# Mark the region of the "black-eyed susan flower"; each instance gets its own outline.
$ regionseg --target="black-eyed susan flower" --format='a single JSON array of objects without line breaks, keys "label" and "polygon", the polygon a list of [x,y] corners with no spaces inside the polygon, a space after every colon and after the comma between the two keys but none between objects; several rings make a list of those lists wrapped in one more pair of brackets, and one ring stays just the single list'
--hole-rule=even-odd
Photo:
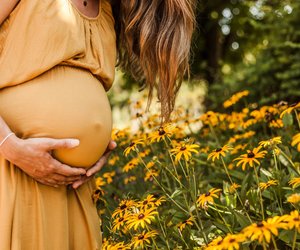
[{"label": "black-eyed susan flower", "polygon": [[235,193],[237,189],[241,187],[242,186],[236,183],[233,183],[229,188],[229,193],[234,194]]},{"label": "black-eyed susan flower", "polygon": [[112,231],[115,232],[120,230],[121,228],[126,227],[126,218],[129,216],[126,214],[123,215],[119,217],[116,217],[113,222]]},{"label": "black-eyed susan flower", "polygon": [[135,139],[137,140],[132,140],[128,147],[124,150],[124,153],[126,157],[131,151],[137,151],[138,147],[138,145],[143,145],[145,144],[143,139]]},{"label": "black-eyed susan flower", "polygon": [[220,236],[218,236],[218,237],[212,240],[205,249],[206,250],[222,250],[222,246],[221,245],[223,241],[223,238]]},{"label": "black-eyed susan flower", "polygon": [[102,187],[100,186],[105,186],[106,183],[103,177],[99,176],[100,177],[97,177],[95,181],[97,188]]},{"label": "black-eyed susan flower", "polygon": [[201,208],[207,208],[207,205],[210,204],[214,204],[214,198],[218,198],[222,190],[221,189],[211,188],[207,193],[203,194],[200,195],[197,200],[197,205]]},{"label": "black-eyed susan flower", "polygon": [[94,203],[95,203],[101,199],[102,196],[103,198],[104,194],[104,190],[99,187],[98,189],[97,187],[96,191],[95,189],[92,195],[92,199]]},{"label": "black-eyed susan flower", "polygon": [[247,154],[244,154],[234,160],[234,161],[238,161],[237,166],[238,166],[242,165],[242,169],[245,170],[247,165],[248,164],[250,165],[248,166],[253,167],[254,165],[255,164],[260,165],[260,162],[256,159],[259,159],[264,158],[267,151],[263,150],[264,151],[260,151],[262,147],[263,146],[258,146],[260,147],[255,148],[252,150],[247,150]]},{"label": "black-eyed susan flower", "polygon": [[246,241],[246,237],[242,234],[241,233],[239,234],[228,234],[224,237],[222,241],[219,245],[222,248],[220,249],[233,250],[240,249],[240,244],[245,241]]},{"label": "black-eyed susan flower", "polygon": [[136,181],[136,176],[129,176],[124,179],[124,184],[126,185],[132,182]]},{"label": "black-eyed susan flower", "polygon": [[300,153],[300,133],[297,134],[293,136],[291,145],[293,146],[297,145],[297,151],[299,151]]},{"label": "black-eyed susan flower", "polygon": [[242,232],[244,235],[252,240],[257,240],[261,243],[265,242],[270,243],[272,235],[272,234],[276,236],[278,235],[278,229],[283,228],[282,217],[276,216],[275,217],[267,219],[267,221],[257,222],[259,223],[254,223],[247,227],[242,230]]},{"label": "black-eyed susan flower", "polygon": [[241,91],[233,95],[227,100],[223,103],[223,107],[226,108],[227,108],[235,104],[236,103],[242,98],[249,95],[249,91],[247,90],[243,90],[245,91]]},{"label": "black-eyed susan flower", "polygon": [[181,142],[179,145],[174,148],[170,150],[172,155],[175,155],[175,162],[181,161],[182,156],[186,162],[187,161],[192,157],[192,153],[198,153],[197,147],[198,149],[199,147],[199,145],[195,144],[188,144],[184,142]]},{"label": "black-eyed susan flower", "polygon": [[108,161],[108,165],[112,165],[111,166],[115,165],[116,162],[120,159],[118,155],[113,155],[115,156],[110,157]]},{"label": "black-eyed susan flower", "polygon": [[281,117],[282,119],[285,114],[289,114],[294,110],[300,108],[300,102],[298,103],[293,104],[289,106],[288,107],[288,108],[283,111],[280,115],[280,119]]},{"label": "black-eyed susan flower", "polygon": [[218,125],[219,121],[218,116],[218,114],[212,111],[208,111],[204,114],[200,116],[202,117],[198,118],[205,124],[209,124],[213,126],[214,126]]},{"label": "black-eyed susan flower", "polygon": [[143,249],[146,245],[146,244],[150,244],[151,240],[152,240],[158,235],[157,231],[154,230],[150,231],[146,232],[148,231],[143,230],[143,232],[137,235],[136,235],[132,238],[131,247],[133,247],[133,249],[136,249],[140,247]]},{"label": "black-eyed susan flower", "polygon": [[123,172],[128,172],[138,166],[138,165],[140,161],[138,158],[134,158],[128,162],[123,168]]},{"label": "black-eyed susan flower", "polygon": [[156,141],[157,142],[158,142],[163,139],[167,137],[169,137],[169,138],[173,135],[176,130],[175,126],[173,124],[169,123],[168,123],[161,126],[155,131],[149,134],[148,140],[149,138],[151,143]]},{"label": "black-eyed susan flower", "polygon": [[147,181],[153,181],[153,177],[157,177],[159,176],[159,172],[155,169],[150,169],[148,172],[148,169],[145,173],[144,180]]},{"label": "black-eyed susan flower", "polygon": [[289,182],[289,186],[290,185],[294,188],[298,187],[300,184],[300,177],[296,177],[292,178]]},{"label": "black-eyed susan flower", "polygon": [[156,211],[156,207],[151,207],[151,208],[139,210],[136,212],[135,213],[131,213],[127,221],[127,225],[129,229],[133,228],[136,230],[140,227],[145,228],[146,225],[151,223],[155,218],[155,215],[159,213]]},{"label": "black-eyed susan flower", "polygon": [[142,200],[137,203],[137,207],[142,208],[140,209],[145,209],[149,207],[153,207],[154,205],[155,200],[156,202],[156,197],[155,199],[154,195],[150,194],[148,194],[146,198]]},{"label": "black-eyed susan flower", "polygon": [[291,214],[282,216],[282,219],[284,223],[284,228],[292,229],[296,229],[300,234],[300,216],[298,211],[296,210],[291,212],[289,213]]},{"label": "black-eyed susan flower", "polygon": [[113,178],[115,175],[116,174],[115,171],[111,171],[113,172],[107,172],[103,174],[103,177],[107,179],[106,180],[107,184],[109,184],[113,182]]},{"label": "black-eyed susan flower", "polygon": [[122,241],[123,242],[112,242],[114,243],[107,242],[103,244],[103,250],[130,250],[131,248],[131,246]]},{"label": "black-eyed susan flower", "polygon": [[120,202],[118,206],[115,210],[112,215],[112,219],[113,218],[117,216],[122,216],[126,213],[130,211],[132,208],[132,207],[136,205],[136,201],[129,199],[125,199],[121,201]]},{"label": "black-eyed susan flower", "polygon": [[177,226],[180,231],[183,231],[186,226],[188,225],[192,226],[194,222],[195,219],[194,216],[190,216],[189,218],[183,221],[178,223]]},{"label": "black-eyed susan flower", "polygon": [[295,194],[290,195],[287,199],[288,202],[294,204],[298,204],[300,201],[300,194],[297,193]]},{"label": "black-eyed susan flower", "polygon": [[278,185],[278,180],[270,180],[267,182],[263,182],[259,183],[259,188],[263,191],[270,187],[270,186],[274,186]]},{"label": "black-eyed susan flower", "polygon": [[212,161],[215,161],[215,159],[219,159],[221,157],[219,156],[224,157],[225,157],[226,153],[230,150],[232,150],[232,146],[231,148],[228,144],[214,150],[209,154],[207,159],[209,160],[211,157]]},{"label": "black-eyed susan flower", "polygon": [[262,141],[259,142],[259,145],[264,147],[265,148],[270,147],[272,148],[277,145],[282,143],[281,138],[281,136],[277,136],[279,137],[275,137],[268,140]]}]

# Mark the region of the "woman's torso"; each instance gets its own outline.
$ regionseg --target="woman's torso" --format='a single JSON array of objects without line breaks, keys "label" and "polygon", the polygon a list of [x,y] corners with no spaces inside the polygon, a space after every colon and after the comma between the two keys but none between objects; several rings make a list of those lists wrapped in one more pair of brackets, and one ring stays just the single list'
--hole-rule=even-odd
[{"label": "woman's torso", "polygon": [[0,40],[2,47],[0,54],[0,114],[16,134],[23,138],[34,137],[77,138],[81,141],[80,145],[74,149],[54,151],[54,155],[63,162],[73,166],[86,167],[91,166],[103,153],[110,139],[111,127],[111,111],[105,90],[109,89],[113,80],[116,55],[114,25],[110,6],[108,1],[101,1],[99,15],[93,19],[81,14],[75,6],[68,0],[22,0],[5,24],[0,29]]}]

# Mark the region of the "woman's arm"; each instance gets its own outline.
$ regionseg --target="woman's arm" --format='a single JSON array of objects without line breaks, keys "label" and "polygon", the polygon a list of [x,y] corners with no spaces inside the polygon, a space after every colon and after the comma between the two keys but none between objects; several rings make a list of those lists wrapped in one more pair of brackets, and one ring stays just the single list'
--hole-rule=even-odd
[{"label": "woman's arm", "polygon": [[0,0],[0,26],[3,22],[9,15],[12,11],[16,5],[20,0]]},{"label": "woman's arm", "polygon": [[[86,175],[86,170],[81,168],[74,168],[67,165],[63,164],[52,157],[51,150],[61,148],[72,148],[78,145],[79,141],[76,139],[63,139],[41,138],[37,138],[21,139],[14,135],[8,137],[0,147],[0,154],[6,159],[13,163],[19,168],[37,181],[46,185],[54,186],[70,184],[83,178],[81,175]],[[0,143],[11,131],[10,129],[0,115]]]}]

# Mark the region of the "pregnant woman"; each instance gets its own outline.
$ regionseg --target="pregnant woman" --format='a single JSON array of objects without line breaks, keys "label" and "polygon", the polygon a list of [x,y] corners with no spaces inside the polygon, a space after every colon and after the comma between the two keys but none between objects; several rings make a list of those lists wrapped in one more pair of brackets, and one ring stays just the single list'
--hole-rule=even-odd
[{"label": "pregnant woman", "polygon": [[104,165],[110,150],[116,146],[110,140],[112,121],[110,105],[106,93],[113,83],[116,60],[118,55],[120,66],[150,87],[150,100],[154,86],[158,91],[158,96],[162,106],[162,117],[167,120],[173,108],[175,95],[183,76],[188,69],[188,59],[194,22],[192,3],[187,0],[126,0],[111,2],[106,0],[0,0],[0,250],[90,250],[101,249],[101,235],[98,215],[91,198],[95,187],[93,176]]}]

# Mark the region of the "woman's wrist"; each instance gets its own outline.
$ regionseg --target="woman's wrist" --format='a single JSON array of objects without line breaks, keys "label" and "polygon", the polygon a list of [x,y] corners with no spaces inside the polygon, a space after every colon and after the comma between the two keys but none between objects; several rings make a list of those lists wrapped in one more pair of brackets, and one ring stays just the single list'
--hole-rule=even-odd
[{"label": "woman's wrist", "polygon": [[11,132],[7,135],[8,137],[2,139],[1,142],[4,140],[4,141],[0,147],[0,154],[5,158],[11,160],[15,159],[17,154],[17,149],[20,144],[20,138],[19,138],[13,133]]}]

